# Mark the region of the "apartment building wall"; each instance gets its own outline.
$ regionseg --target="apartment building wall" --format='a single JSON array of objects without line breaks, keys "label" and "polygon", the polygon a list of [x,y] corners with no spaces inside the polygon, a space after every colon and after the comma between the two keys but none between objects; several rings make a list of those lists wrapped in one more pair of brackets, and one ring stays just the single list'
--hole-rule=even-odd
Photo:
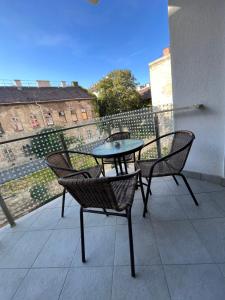
[{"label": "apartment building wall", "polygon": [[71,126],[77,123],[94,117],[94,112],[91,100],[72,100],[70,101],[61,101],[44,103],[20,104],[4,105],[0,105],[0,117],[1,129],[4,133],[2,134],[2,138],[12,138],[16,136],[20,133],[24,135],[34,133],[42,128],[53,126]]},{"label": "apartment building wall", "polygon": [[172,86],[171,65],[171,60],[169,48],[165,48],[163,51],[163,56],[149,64],[150,80],[151,84],[152,104],[154,106],[162,105],[171,104],[173,103],[172,92]]},{"label": "apartment building wall", "polygon": [[169,0],[169,16],[172,70],[174,103],[181,107],[190,106],[196,103],[204,103],[205,109],[195,112],[175,113],[175,129],[187,129],[193,131],[196,136],[186,167],[187,170],[192,171],[225,177],[225,73],[225,0]]}]

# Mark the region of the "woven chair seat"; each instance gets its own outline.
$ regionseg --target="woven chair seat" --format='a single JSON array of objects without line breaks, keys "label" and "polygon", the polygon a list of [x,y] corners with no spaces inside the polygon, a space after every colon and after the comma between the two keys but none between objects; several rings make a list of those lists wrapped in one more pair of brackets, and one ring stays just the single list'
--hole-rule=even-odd
[{"label": "woven chair seat", "polygon": [[99,165],[95,165],[97,166],[87,168],[85,169],[80,170],[79,172],[81,171],[88,172],[91,176],[93,178],[98,178],[101,174],[102,167]]},{"label": "woven chair seat", "polygon": [[[179,173],[178,172],[178,170],[173,167],[169,162],[165,161],[161,161],[156,164],[153,170],[153,172],[152,176],[154,177],[167,176],[171,175]],[[148,178],[149,176],[150,170],[153,165],[156,161],[156,159],[151,159],[153,160],[141,160],[136,162],[135,164],[135,168],[141,170],[142,177]]]},{"label": "woven chair seat", "polygon": [[91,207],[94,208],[98,208],[113,209],[117,211],[121,211],[132,205],[137,181],[135,177],[124,180],[111,180],[105,177],[99,178],[81,178],[81,174],[75,174],[66,178],[60,178],[59,183],[65,186],[67,189],[73,196],[81,205],[83,207],[87,208]]},{"label": "woven chair seat", "polygon": [[134,197],[135,189],[135,183],[136,181],[134,177],[132,180],[121,181],[117,181],[111,182],[111,185],[114,193],[117,200],[119,211],[125,210],[127,206],[132,206],[133,201]]}]

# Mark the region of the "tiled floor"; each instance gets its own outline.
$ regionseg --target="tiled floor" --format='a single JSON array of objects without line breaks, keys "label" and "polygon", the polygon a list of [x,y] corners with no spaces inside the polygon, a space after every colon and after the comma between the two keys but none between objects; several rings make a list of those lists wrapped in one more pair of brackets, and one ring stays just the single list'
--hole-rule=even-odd
[{"label": "tiled floor", "polygon": [[140,191],[136,192],[132,215],[133,219],[133,228],[136,271],[137,275],[135,279],[130,276],[128,234],[126,220],[122,218],[89,214],[85,214],[85,235],[87,263],[81,263],[79,221],[79,208],[74,200],[67,194],[65,218],[60,218],[61,199],[56,200],[17,221],[17,226],[13,229],[6,227],[0,230],[0,299],[47,300],[94,299],[98,300],[119,299],[185,300],[189,299],[220,300],[225,299],[225,188],[211,183],[190,179],[189,181],[198,199],[200,206],[196,207],[182,183],[177,187],[172,179],[153,180],[152,190],[153,194],[149,203],[149,212],[144,220],[142,216],[143,206]]}]

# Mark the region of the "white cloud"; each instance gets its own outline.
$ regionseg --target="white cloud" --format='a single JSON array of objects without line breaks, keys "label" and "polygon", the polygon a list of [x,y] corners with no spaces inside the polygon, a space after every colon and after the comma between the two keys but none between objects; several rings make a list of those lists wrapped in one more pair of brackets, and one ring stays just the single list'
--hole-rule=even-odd
[{"label": "white cloud", "polygon": [[34,38],[34,41],[37,46],[45,46],[49,47],[56,46],[71,46],[72,42],[72,38],[69,36],[65,34],[56,34],[58,33],[48,34],[44,33],[44,34],[39,35]]},{"label": "white cloud", "polygon": [[23,43],[28,44],[31,46],[40,47],[51,47],[60,46],[68,48],[72,48],[76,44],[77,44],[73,37],[67,34],[61,33],[40,32],[32,33],[28,32],[30,33],[19,33],[18,37]]}]

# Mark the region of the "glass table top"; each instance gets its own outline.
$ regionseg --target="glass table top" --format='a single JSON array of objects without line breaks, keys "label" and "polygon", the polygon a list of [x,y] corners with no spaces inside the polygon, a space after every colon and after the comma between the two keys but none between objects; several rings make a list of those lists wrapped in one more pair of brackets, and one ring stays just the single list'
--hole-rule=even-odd
[{"label": "glass table top", "polygon": [[106,142],[103,144],[96,147],[92,150],[92,154],[97,157],[110,157],[124,155],[138,150],[142,148],[144,144],[144,141],[139,139],[123,139],[125,140],[121,140],[110,142]]}]

